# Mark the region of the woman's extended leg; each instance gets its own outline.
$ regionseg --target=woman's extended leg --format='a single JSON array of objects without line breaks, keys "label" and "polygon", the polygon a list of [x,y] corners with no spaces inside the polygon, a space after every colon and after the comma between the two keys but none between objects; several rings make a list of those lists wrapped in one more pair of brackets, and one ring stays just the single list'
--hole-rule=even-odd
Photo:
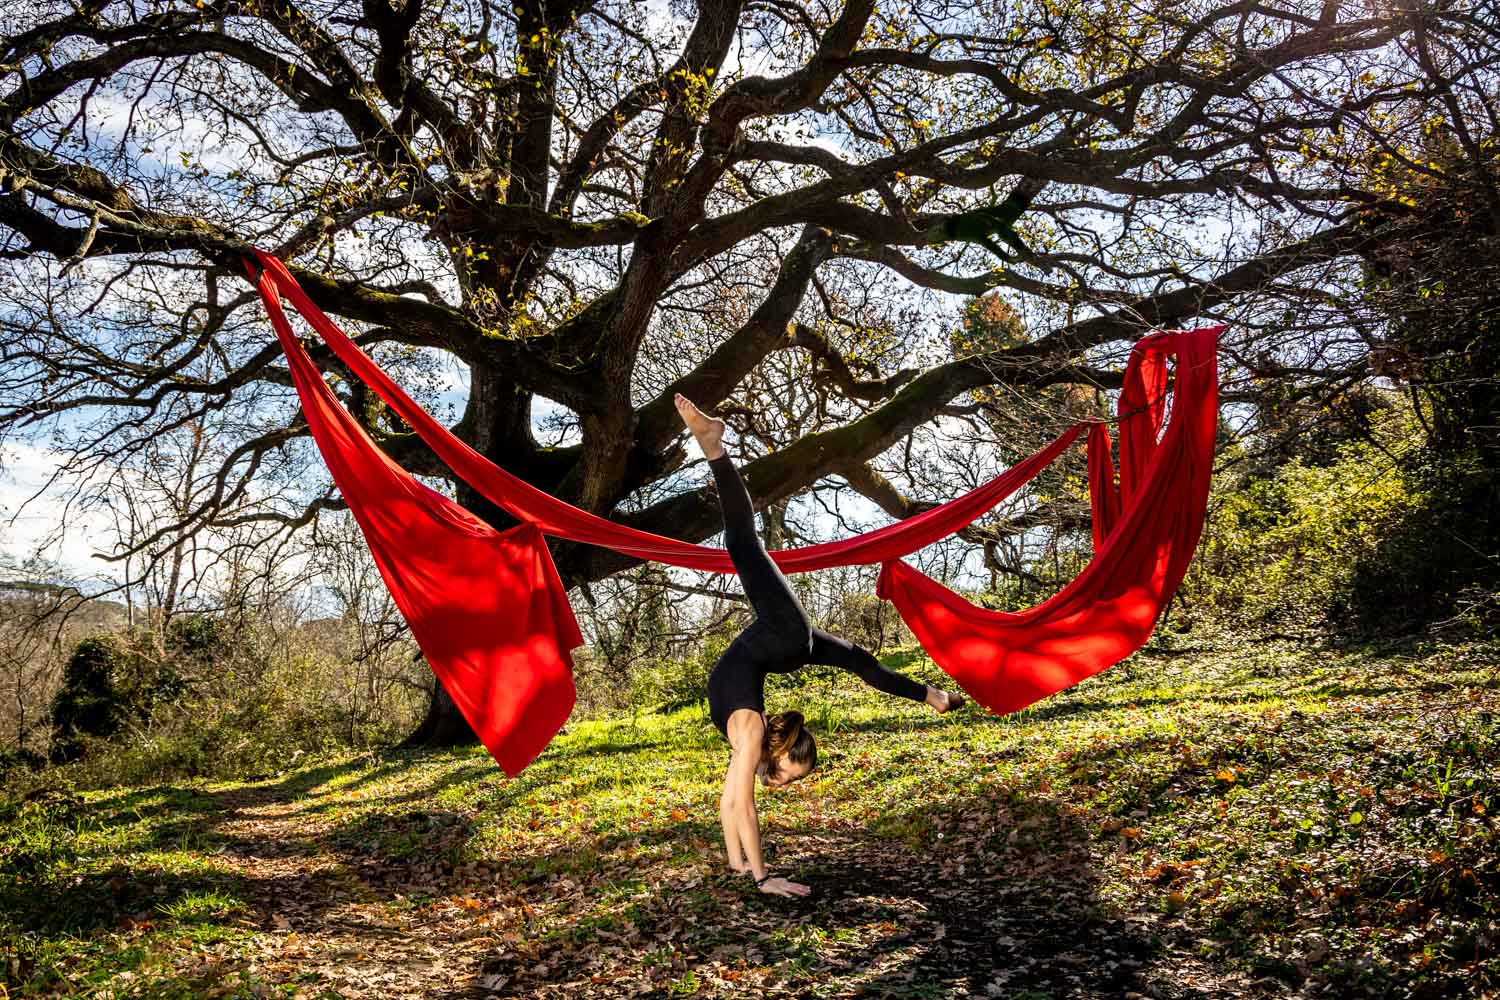
[{"label": "woman's extended leg", "polygon": [[832,665],[853,673],[868,685],[884,693],[929,704],[941,713],[957,707],[963,703],[963,696],[923,684],[885,667],[866,649],[820,629],[812,629],[812,649],[808,663]]},{"label": "woman's extended leg", "polygon": [[755,529],[751,501],[744,483],[732,461],[726,454],[709,462],[716,484],[724,522],[724,542],[740,578],[747,598],[755,609],[758,618],[787,622],[804,629],[809,627],[807,617],[785,577],[766,551]]},{"label": "woman's extended leg", "polygon": [[784,576],[766,551],[755,529],[753,508],[747,489],[734,464],[721,445],[722,422],[707,418],[689,401],[679,396],[677,404],[686,424],[699,440],[714,476],[724,523],[725,546],[740,578],[745,594],[758,619],[745,636],[773,660],[804,662],[811,643],[810,622]]},{"label": "woman's extended leg", "polygon": [[835,666],[853,673],[868,685],[884,693],[916,701],[926,701],[928,687],[885,667],[866,649],[820,629],[814,629],[810,663]]}]

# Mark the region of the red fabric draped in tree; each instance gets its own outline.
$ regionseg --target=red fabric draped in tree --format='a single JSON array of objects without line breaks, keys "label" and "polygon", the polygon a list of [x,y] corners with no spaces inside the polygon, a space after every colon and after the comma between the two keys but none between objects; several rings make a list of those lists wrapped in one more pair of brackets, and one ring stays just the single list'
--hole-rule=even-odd
[{"label": "red fabric draped in tree", "polygon": [[[257,285],[288,358],[314,437],[367,537],[385,579],[430,663],[493,755],[511,775],[537,754],[564,721],[574,699],[567,651],[581,642],[563,589],[539,533],[611,548],[626,554],[704,571],[734,572],[727,552],[638,530],[573,507],[497,467],[424,412],[309,299],[277,258],[257,251],[262,270]],[[964,527],[1030,481],[1090,425],[1075,425],[1040,451],[974,491],[911,518],[851,539],[772,554],[787,573],[880,561],[879,595],[892,600],[926,649],[976,700],[998,712],[1013,711],[1105,668],[1140,647],[1180,581],[1201,532],[1217,416],[1215,345],[1221,326],[1185,333],[1156,334],[1138,343],[1130,358],[1120,402],[1120,470],[1117,488],[1104,425],[1089,428],[1089,462],[1096,554],[1082,575],[1051,600],[1018,615],[985,611],[897,560]],[[279,303],[284,294],[352,373],[395,411],[470,486],[524,523],[524,527],[498,533],[393,465],[334,398],[290,329]],[[1171,416],[1158,442],[1165,415],[1166,357],[1178,357]]]},{"label": "red fabric draped in tree", "polygon": [[1091,525],[1094,552],[1098,552],[1103,547],[1104,539],[1118,519],[1120,511],[1120,495],[1110,450],[1111,444],[1108,429],[1103,423],[1091,426],[1087,443],[1088,473],[1092,516]]},{"label": "red fabric draped in tree", "polygon": [[293,334],[281,308],[274,278],[266,271],[257,284],[286,358],[312,434],[370,547],[378,569],[430,665],[485,746],[508,775],[516,776],[545,746],[570,715],[575,699],[570,651],[583,640],[542,534],[533,523],[498,532],[452,501],[420,483],[381,451],[332,393]]},{"label": "red fabric draped in tree", "polygon": [[[454,435],[416,403],[308,298],[296,281],[275,257],[261,252],[259,260],[287,300],[296,308],[351,372],[410,425],[430,448],[468,485],[519,520],[531,522],[548,535],[609,548],[637,557],[704,571],[732,573],[734,568],[725,550],[681,541],[632,528],[571,506],[502,469]],[[1082,432],[1082,425],[1069,429],[1043,449],[990,482],[950,502],[894,524],[850,539],[772,553],[774,559],[785,572],[803,572],[837,566],[876,563],[903,556],[956,532],[1019,489],[1058,456]]]},{"label": "red fabric draped in tree", "polygon": [[[1113,665],[1144,644],[1185,573],[1201,534],[1210,481],[1217,424],[1216,342],[1221,326],[1183,333],[1157,334],[1140,341],[1132,352],[1120,401],[1120,485],[1114,494],[1108,436],[1101,428],[1090,434],[1090,468],[1097,549],[1085,570],[1052,598],[1029,610],[1010,614],[979,608],[899,560],[883,565],[876,593],[893,602],[928,654],[976,700],[998,713],[1013,712]],[[1177,356],[1171,418],[1157,442],[1164,415],[1166,358]]]}]

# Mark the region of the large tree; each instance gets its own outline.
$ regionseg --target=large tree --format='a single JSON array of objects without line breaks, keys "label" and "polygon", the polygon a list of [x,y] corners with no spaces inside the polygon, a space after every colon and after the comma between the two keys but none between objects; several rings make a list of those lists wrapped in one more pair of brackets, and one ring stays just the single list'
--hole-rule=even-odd
[{"label": "large tree", "polygon": [[[728,413],[750,452],[745,474],[758,504],[778,504],[834,480],[900,517],[920,506],[898,444],[975,405],[972,393],[1115,384],[1122,348],[1146,330],[1218,314],[1243,321],[1227,345],[1228,373],[1365,375],[1358,335],[1324,328],[1317,343],[1267,342],[1266,316],[1317,300],[1381,231],[1368,209],[1392,196],[1322,169],[1314,152],[1342,130],[1377,131],[1391,108],[1431,101],[1434,88],[1401,57],[1402,39],[1467,30],[1468,5],[1294,0],[1281,6],[1198,0],[850,3],[419,0],[89,0],[32,2],[0,14],[0,221],[9,297],[0,367],[0,430],[13,437],[49,430],[64,474],[139,460],[151,439],[187,426],[214,428],[207,472],[182,516],[133,546],[139,558],[220,523],[292,532],[340,502],[323,472],[315,474],[284,366],[239,265],[251,245],[279,253],[317,303],[435,406],[455,358],[467,376],[454,431],[500,465],[578,506],[650,530],[698,541],[718,526],[713,494],[680,473],[686,458],[673,392]],[[929,242],[945,217],[1008,197],[1029,207],[1018,228],[1033,252],[1003,267],[981,246]],[[956,354],[939,323],[943,295],[1006,294],[1026,335]],[[452,480],[447,469],[349,379],[337,389],[391,455],[417,473]],[[571,585],[598,580],[632,564],[613,551],[558,545],[557,564]],[[506,516],[455,482],[460,500],[498,525]],[[434,740],[461,732],[441,710],[424,727]]]}]

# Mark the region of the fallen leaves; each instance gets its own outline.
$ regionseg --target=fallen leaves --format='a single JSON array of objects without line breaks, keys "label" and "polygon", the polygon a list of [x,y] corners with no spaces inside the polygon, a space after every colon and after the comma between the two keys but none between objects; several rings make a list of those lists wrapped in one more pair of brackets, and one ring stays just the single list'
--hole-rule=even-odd
[{"label": "fallen leaves", "polygon": [[[1234,966],[1308,955],[1295,936],[1313,926],[1324,936],[1328,956],[1301,975],[1330,977],[1358,958],[1350,942],[1368,929],[1388,955],[1411,955],[1401,973],[1452,984],[1451,942],[1489,932],[1453,913],[1494,902],[1488,730],[1452,720],[1478,717],[1498,696],[1452,686],[1459,714],[1426,691],[1367,698],[1362,712],[1341,714],[1329,697],[1303,698],[1283,670],[1262,685],[1235,662],[1205,682],[1215,663],[1182,660],[1141,670],[1139,682],[1104,676],[1058,701],[1079,711],[931,729],[900,707],[872,701],[873,728],[850,727],[829,740],[828,773],[798,794],[767,796],[764,813],[768,861],[815,886],[808,901],[767,899],[724,870],[714,811],[723,758],[706,738],[673,743],[678,727],[652,718],[631,729],[582,723],[516,782],[498,778],[477,753],[352,763],[332,781],[314,765],[263,786],[226,788],[192,834],[207,847],[197,854],[168,841],[152,854],[104,837],[109,862],[58,874],[52,904],[96,897],[129,900],[100,918],[106,939],[144,950],[160,975],[198,983],[186,996],[246,978],[245,993],[403,997],[446,993],[541,997],[817,995],[1067,995],[1085,984],[1100,995],[1145,995],[1152,967],[1195,978],[1206,996],[1256,994]],[[244,902],[235,910],[177,904],[212,887]],[[1359,968],[1376,985],[1393,982],[1385,966]],[[213,955],[193,935],[228,934]],[[90,804],[106,819],[126,809],[106,802]],[[1361,661],[1362,685],[1380,665]],[[172,829],[165,814],[143,830]]]}]

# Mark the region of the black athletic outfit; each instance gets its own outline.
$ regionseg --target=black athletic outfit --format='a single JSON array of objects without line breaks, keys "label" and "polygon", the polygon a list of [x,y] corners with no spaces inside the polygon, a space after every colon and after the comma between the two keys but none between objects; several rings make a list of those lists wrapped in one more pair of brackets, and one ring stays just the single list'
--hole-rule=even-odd
[{"label": "black athletic outfit", "polygon": [[743,707],[764,713],[764,682],[767,672],[789,673],[806,664],[833,665],[849,671],[880,692],[925,702],[926,686],[885,668],[869,651],[810,625],[808,617],[756,533],[750,497],[733,462],[727,454],[708,462],[715,478],[724,522],[725,545],[757,617],[730,645],[716,663],[708,682],[710,713],[715,726],[727,737],[727,721],[734,711]]}]

